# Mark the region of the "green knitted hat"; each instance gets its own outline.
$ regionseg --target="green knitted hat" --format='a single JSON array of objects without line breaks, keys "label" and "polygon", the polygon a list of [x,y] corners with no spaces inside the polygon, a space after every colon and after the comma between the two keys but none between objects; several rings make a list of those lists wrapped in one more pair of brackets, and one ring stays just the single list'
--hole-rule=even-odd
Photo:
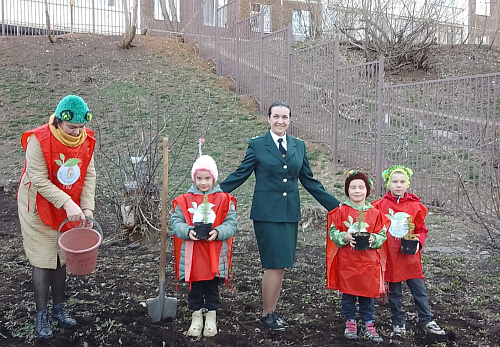
[{"label": "green knitted hat", "polygon": [[391,177],[393,173],[398,172],[403,173],[406,177],[407,181],[407,185],[409,188],[410,184],[410,177],[411,177],[413,173],[411,169],[402,165],[394,165],[382,172],[382,176],[385,182],[386,187],[389,188],[390,182]]},{"label": "green knitted hat", "polygon": [[81,97],[74,95],[66,95],[58,104],[55,113],[56,117],[61,120],[73,123],[86,123],[92,119],[92,115],[83,99]]}]

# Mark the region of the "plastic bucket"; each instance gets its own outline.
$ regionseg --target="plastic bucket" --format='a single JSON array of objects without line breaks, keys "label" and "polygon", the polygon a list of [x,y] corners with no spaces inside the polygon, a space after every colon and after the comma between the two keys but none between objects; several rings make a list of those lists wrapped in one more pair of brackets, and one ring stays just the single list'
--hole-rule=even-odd
[{"label": "plastic bucket", "polygon": [[[74,228],[60,234],[58,241],[59,246],[64,252],[68,271],[74,275],[86,275],[92,272],[96,266],[98,252],[98,248],[102,241],[102,231],[99,232],[93,229],[85,228]],[[95,225],[97,225],[100,231],[100,226],[93,220],[92,220]],[[61,226],[65,224],[66,220]]]}]

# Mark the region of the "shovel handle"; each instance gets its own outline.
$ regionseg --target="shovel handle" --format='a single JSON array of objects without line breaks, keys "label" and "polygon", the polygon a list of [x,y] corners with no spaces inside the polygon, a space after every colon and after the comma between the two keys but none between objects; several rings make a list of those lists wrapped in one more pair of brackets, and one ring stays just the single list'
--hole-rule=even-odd
[{"label": "shovel handle", "polygon": [[[159,278],[159,282],[161,283],[165,282],[166,260],[166,243],[167,225],[166,218],[167,212],[168,194],[168,139],[166,136],[163,141],[163,169],[162,192],[161,217],[161,242],[160,259]],[[159,293],[163,296],[165,294]]]}]

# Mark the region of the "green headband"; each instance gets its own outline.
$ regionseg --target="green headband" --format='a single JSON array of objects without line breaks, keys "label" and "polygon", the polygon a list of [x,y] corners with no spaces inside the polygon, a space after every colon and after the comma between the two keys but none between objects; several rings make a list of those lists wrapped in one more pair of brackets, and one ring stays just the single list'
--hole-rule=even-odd
[{"label": "green headband", "polygon": [[402,173],[406,176],[408,188],[410,185],[410,178],[413,173],[411,169],[402,165],[395,165],[382,172],[382,176],[384,180],[386,187],[389,188],[390,182],[391,177],[393,173],[397,172],[401,172]]},{"label": "green headband", "polygon": [[66,95],[58,104],[55,113],[56,118],[65,121],[73,123],[86,123],[92,119],[92,115],[83,99],[81,97],[74,95]]}]

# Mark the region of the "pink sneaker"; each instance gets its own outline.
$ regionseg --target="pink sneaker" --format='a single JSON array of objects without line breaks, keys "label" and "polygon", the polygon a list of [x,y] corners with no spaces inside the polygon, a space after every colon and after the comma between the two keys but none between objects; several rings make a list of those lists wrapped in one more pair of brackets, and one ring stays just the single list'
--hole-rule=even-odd
[{"label": "pink sneaker", "polygon": [[378,334],[374,326],[374,323],[363,323],[361,327],[360,334],[364,336],[367,339],[374,342],[379,343],[383,342],[383,340]]},{"label": "pink sneaker", "polygon": [[346,330],[345,328],[344,336],[348,339],[352,340],[356,340],[358,338],[357,333],[357,325],[356,321],[350,321],[350,320],[346,322]]}]

